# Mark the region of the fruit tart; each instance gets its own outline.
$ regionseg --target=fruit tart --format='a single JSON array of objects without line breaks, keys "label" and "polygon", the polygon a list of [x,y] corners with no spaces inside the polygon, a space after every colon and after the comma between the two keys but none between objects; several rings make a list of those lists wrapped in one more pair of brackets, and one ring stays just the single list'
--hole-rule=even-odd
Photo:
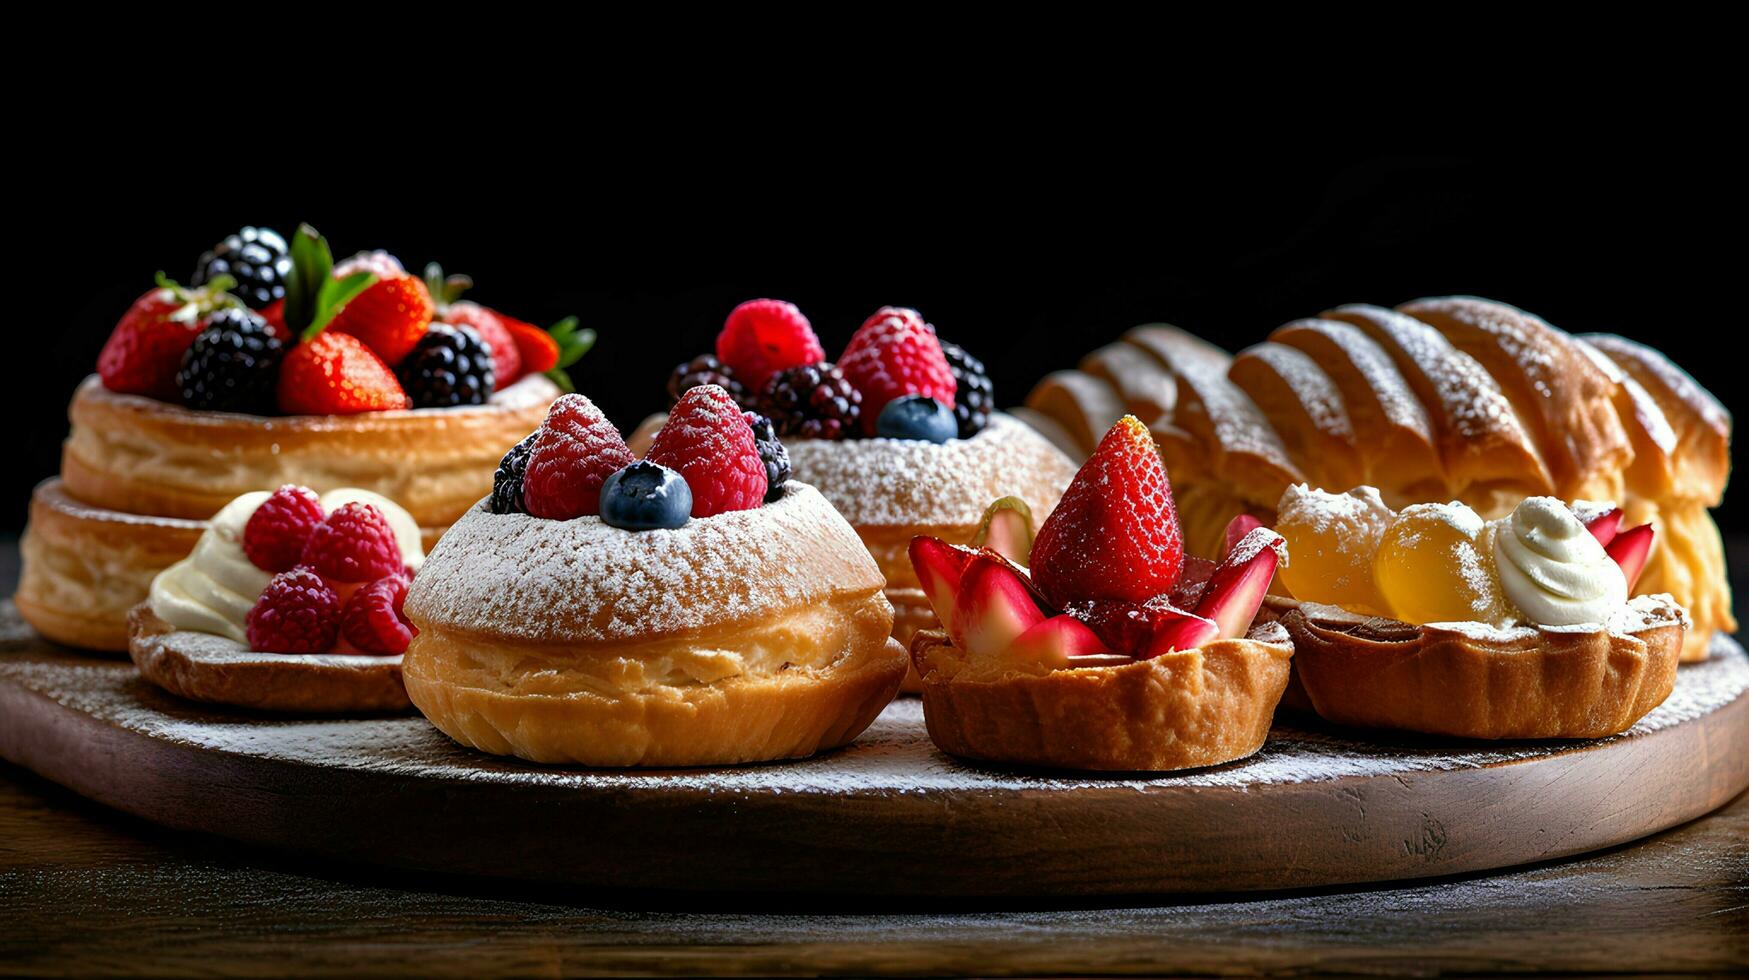
[{"label": "fruit tart", "polygon": [[286,485],[276,490],[244,493],[220,509],[206,525],[190,554],[156,575],[147,596],[129,615],[129,652],[143,677],[169,692],[191,700],[268,711],[306,713],[344,713],[404,710],[410,705],[400,679],[401,657],[413,632],[401,609],[408,586],[424,559],[421,534],[413,517],[396,503],[369,490],[343,487],[320,495],[304,486]]},{"label": "fruit tart", "polygon": [[1465,503],[1415,504],[1394,512],[1371,486],[1336,495],[1296,484],[1288,489],[1277,506],[1277,530],[1287,541],[1295,559],[1279,576],[1296,601],[1282,604],[1281,623],[1295,640],[1295,675],[1318,716],[1340,724],[1480,738],[1595,738],[1624,731],[1669,696],[1690,619],[1668,593],[1630,596],[1654,544],[1651,524],[1622,529],[1622,511],[1610,505],[1528,496],[1502,518],[1487,522]]},{"label": "fruit tart", "polygon": [[409,274],[387,253],[365,253],[335,265],[323,240],[306,226],[288,243],[269,229],[244,228],[202,257],[188,288],[163,279],[124,314],[100,354],[96,372],[74,394],[60,477],[38,486],[22,544],[24,566],[16,601],[23,616],[52,640],[98,649],[127,648],[127,610],[145,598],[152,576],[188,552],[212,515],[241,494],[293,483],[324,491],[351,485],[399,500],[431,539],[487,491],[493,463],[540,418],[558,392],[564,366],[579,357],[591,338],[568,320],[549,332],[458,297],[466,281],[430,267],[426,280]]},{"label": "fruit tart", "polygon": [[686,391],[639,460],[590,400],[572,393],[557,400],[539,429],[505,458],[493,495],[462,517],[437,545],[407,597],[407,615],[419,631],[406,653],[405,680],[413,702],[435,726],[463,745],[538,762],[614,767],[736,764],[805,756],[849,742],[865,729],[894,695],[906,671],[905,650],[890,636],[893,615],[880,571],[843,518],[813,488],[788,480],[779,445],[719,385],[705,384]]},{"label": "fruit tart", "polygon": [[924,716],[932,739],[944,752],[968,759],[1086,770],[1164,771],[1215,765],[1246,757],[1261,748],[1289,677],[1292,646],[1281,624],[1252,624],[1276,568],[1286,556],[1279,535],[1241,519],[1231,530],[1234,539],[1218,563],[1185,555],[1167,475],[1146,427],[1128,415],[1107,432],[1040,529],[1024,569],[991,548],[974,549],[919,535],[908,549],[918,578],[945,629],[919,631],[910,651],[922,681]]},{"label": "fruit tart", "polygon": [[678,398],[694,383],[718,383],[748,410],[765,416],[786,447],[795,480],[813,485],[851,523],[887,579],[887,597],[895,608],[894,636],[904,645],[917,629],[939,625],[905,556],[910,540],[921,533],[963,543],[977,534],[987,504],[1008,497],[1039,521],[1049,514],[1075,471],[1069,459],[1025,424],[995,410],[993,387],[981,361],[956,345],[942,340],[915,309],[882,307],[861,325],[835,363],[826,361],[825,350],[807,318],[791,303],[763,298],[733,309],[717,339],[716,352],[677,366],[669,382],[670,397]]}]

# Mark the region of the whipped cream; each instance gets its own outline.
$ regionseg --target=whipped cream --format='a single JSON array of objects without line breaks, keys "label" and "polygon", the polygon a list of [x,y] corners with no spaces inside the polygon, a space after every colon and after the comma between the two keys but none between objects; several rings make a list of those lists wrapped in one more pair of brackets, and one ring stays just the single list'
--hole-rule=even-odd
[{"label": "whipped cream", "polygon": [[1570,508],[1553,497],[1529,497],[1493,527],[1493,549],[1498,576],[1506,595],[1531,623],[1552,626],[1605,623],[1627,602],[1627,584],[1620,568]]}]

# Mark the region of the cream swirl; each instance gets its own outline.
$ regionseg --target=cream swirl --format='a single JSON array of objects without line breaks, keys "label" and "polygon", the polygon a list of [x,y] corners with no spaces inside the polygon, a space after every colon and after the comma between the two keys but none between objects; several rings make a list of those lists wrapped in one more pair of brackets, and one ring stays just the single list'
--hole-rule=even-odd
[{"label": "cream swirl", "polygon": [[1541,625],[1562,626],[1606,622],[1627,600],[1627,584],[1620,568],[1565,503],[1551,497],[1529,497],[1493,528],[1493,547],[1499,579],[1506,594],[1530,622]]}]

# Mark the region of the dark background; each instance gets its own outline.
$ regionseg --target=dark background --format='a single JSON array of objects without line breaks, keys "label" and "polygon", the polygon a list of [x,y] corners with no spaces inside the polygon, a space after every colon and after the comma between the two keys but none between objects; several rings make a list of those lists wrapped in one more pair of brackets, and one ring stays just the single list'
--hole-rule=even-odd
[{"label": "dark background", "polygon": [[1741,383],[1733,284],[1740,280],[1741,250],[1725,231],[1739,225],[1740,195],[1726,155],[1703,148],[1604,152],[1565,159],[1503,139],[1479,155],[1259,151],[1232,160],[1116,149],[1037,155],[1022,150],[959,164],[921,151],[874,145],[834,157],[773,144],[726,160],[679,153],[589,165],[432,156],[429,167],[215,188],[174,160],[20,188],[14,206],[15,243],[26,242],[30,288],[14,291],[15,327],[34,325],[4,391],[15,447],[0,488],[0,529],[20,527],[30,486],[57,471],[65,403],[123,310],[160,269],[185,280],[200,252],[242,223],[264,223],[287,233],[302,219],[319,227],[340,254],[385,247],[415,270],[431,259],[476,278],[475,299],[542,324],[574,312],[601,340],[574,372],[580,387],[626,429],[664,404],[663,382],[674,363],[706,349],[734,303],[763,295],[793,300],[809,315],[832,358],[865,316],[883,303],[911,305],[989,364],[1002,404],[1017,404],[1037,379],[1141,321],[1171,321],[1233,349],[1261,340],[1272,326],[1346,301],[1391,304],[1426,294],[1475,293],[1520,305],[1571,331],[1614,331],[1659,345],[1731,406]]}]

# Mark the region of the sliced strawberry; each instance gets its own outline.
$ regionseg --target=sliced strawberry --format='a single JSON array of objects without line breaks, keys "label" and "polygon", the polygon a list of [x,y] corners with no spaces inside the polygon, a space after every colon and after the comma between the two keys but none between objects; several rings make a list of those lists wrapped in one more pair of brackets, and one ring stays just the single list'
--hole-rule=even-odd
[{"label": "sliced strawberry", "polygon": [[1586,528],[1597,539],[1599,543],[1607,547],[1620,534],[1623,515],[1622,508],[1616,507],[1586,522]]},{"label": "sliced strawberry", "polygon": [[913,538],[908,553],[921,587],[943,627],[951,631],[952,615],[957,600],[961,578],[966,567],[976,554],[971,550],[952,545],[938,538],[920,535]]},{"label": "sliced strawberry", "polygon": [[1009,495],[993,502],[985,512],[972,542],[974,548],[990,548],[1019,565],[1028,565],[1035,534],[1031,510],[1024,500]]},{"label": "sliced strawberry", "polygon": [[1196,649],[1221,637],[1221,627],[1215,621],[1196,614],[1174,609],[1171,614],[1161,616],[1142,655],[1149,659],[1169,652]]},{"label": "sliced strawberry", "polygon": [[1086,600],[1072,604],[1065,611],[1085,624],[1096,634],[1109,650],[1138,654],[1146,650],[1156,629],[1168,619],[1183,613],[1163,597],[1155,597],[1143,603],[1133,603],[1121,600]]},{"label": "sliced strawberry", "polygon": [[1259,519],[1251,515],[1242,513],[1232,519],[1225,530],[1224,542],[1221,554],[1223,558],[1232,551],[1235,545],[1254,529],[1265,526]]},{"label": "sliced strawberry", "polygon": [[1230,551],[1217,568],[1195,610],[1196,615],[1212,620],[1218,625],[1220,638],[1244,637],[1273,578],[1284,542],[1280,535],[1270,529],[1258,527],[1246,534]]},{"label": "sliced strawberry", "polygon": [[508,330],[520,354],[523,372],[530,374],[539,374],[552,370],[559,365],[561,352],[559,343],[549,332],[531,324],[500,313],[499,318]]},{"label": "sliced strawberry", "polygon": [[1605,545],[1606,552],[1621,568],[1627,583],[1628,590],[1631,595],[1645,566],[1654,538],[1654,531],[1651,524],[1644,524],[1621,532]]},{"label": "sliced strawberry", "polygon": [[1110,653],[1098,636],[1087,626],[1073,616],[1060,614],[1041,621],[1029,628],[1010,644],[1009,651],[1014,658],[1039,662],[1058,668],[1069,666],[1072,658]]},{"label": "sliced strawberry", "polygon": [[1185,555],[1180,577],[1168,596],[1170,603],[1180,609],[1194,609],[1201,599],[1217,567],[1215,563],[1206,559],[1194,556]]},{"label": "sliced strawberry", "polygon": [[1034,600],[1028,587],[1008,565],[987,553],[981,553],[971,559],[961,577],[950,632],[955,645],[975,656],[1002,656],[1020,636],[1046,618]]}]

